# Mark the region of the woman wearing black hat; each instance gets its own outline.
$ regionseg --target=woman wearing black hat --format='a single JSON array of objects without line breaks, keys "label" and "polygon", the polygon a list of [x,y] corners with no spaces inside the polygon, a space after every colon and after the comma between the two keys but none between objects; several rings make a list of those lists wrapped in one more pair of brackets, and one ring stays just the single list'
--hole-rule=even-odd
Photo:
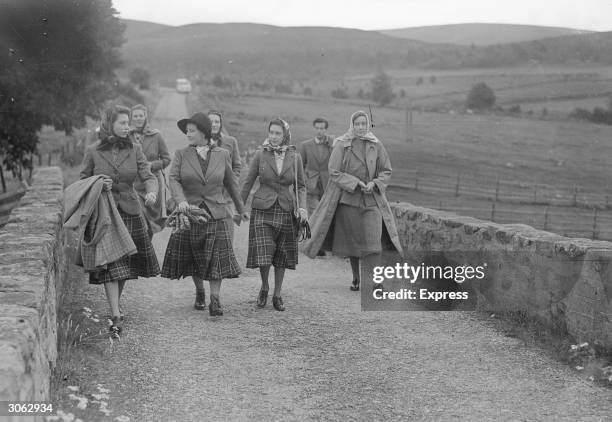
[{"label": "woman wearing black hat", "polygon": [[209,312],[211,316],[223,315],[219,297],[222,278],[236,278],[241,272],[233,252],[228,224],[226,218],[228,214],[223,195],[223,187],[227,190],[243,220],[248,220],[248,214],[244,212],[244,206],[239,194],[228,151],[211,143],[211,121],[204,113],[197,113],[188,119],[183,119],[177,122],[179,129],[185,133],[190,145],[182,149],[176,151],[169,175],[169,185],[171,193],[177,204],[177,213],[187,213],[194,208],[206,211],[210,217],[207,222],[191,224],[190,229],[172,232],[163,263],[162,276],[172,279],[192,276],[196,289],[196,297],[194,307],[199,310],[205,309],[205,295],[203,280],[210,280],[210,299]]},{"label": "woman wearing black hat", "polygon": [[281,290],[285,269],[295,269],[298,261],[297,239],[298,233],[296,218],[307,221],[307,210],[297,204],[306,204],[306,192],[302,161],[294,146],[289,145],[291,138],[289,126],[283,119],[276,119],[269,123],[268,136],[250,164],[249,171],[241,191],[242,199],[246,202],[255,181],[259,177],[260,186],[254,195],[252,205],[252,215],[249,228],[249,238],[247,268],[259,268],[262,284],[257,301],[258,307],[266,307],[269,287],[268,280],[270,265],[274,266],[274,282],[273,307],[280,312],[285,310],[281,294]]}]

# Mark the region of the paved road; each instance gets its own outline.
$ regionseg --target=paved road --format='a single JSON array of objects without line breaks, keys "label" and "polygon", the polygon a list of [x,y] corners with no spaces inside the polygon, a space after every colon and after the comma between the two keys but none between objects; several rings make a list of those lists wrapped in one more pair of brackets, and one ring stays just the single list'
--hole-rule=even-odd
[{"label": "paved road", "polygon": [[[539,351],[524,347],[520,341],[502,336],[470,313],[450,312],[360,312],[359,294],[349,291],[350,270],[346,262],[333,258],[311,260],[301,255],[297,271],[287,271],[283,297],[288,311],[279,313],[270,306],[262,310],[254,306],[259,284],[257,272],[245,269],[242,278],[223,282],[221,299],[227,315],[213,318],[206,313],[193,310],[194,289],[190,280],[174,281],[159,278],[130,282],[123,301],[128,317],[125,334],[115,350],[100,383],[112,388],[111,406],[114,415],[129,415],[132,421],[279,420],[519,420],[523,421],[558,420],[612,420],[612,393],[579,380],[567,367],[550,359]],[[183,96],[167,90],[159,105],[153,127],[161,129],[172,151],[186,143],[176,126],[176,120],[187,115]],[[236,230],[235,250],[242,266],[246,260],[247,225]],[[154,243],[161,262],[169,234],[166,230],[155,237]],[[106,309],[101,290],[99,308]]]}]

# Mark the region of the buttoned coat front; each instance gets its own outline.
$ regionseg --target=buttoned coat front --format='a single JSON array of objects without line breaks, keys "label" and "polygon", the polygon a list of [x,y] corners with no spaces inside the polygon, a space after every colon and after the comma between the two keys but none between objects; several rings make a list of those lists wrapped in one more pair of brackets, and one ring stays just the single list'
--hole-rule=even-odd
[{"label": "buttoned coat front", "polygon": [[[277,200],[281,208],[286,211],[291,212],[295,209],[296,197],[294,193],[297,173],[297,189],[300,208],[306,208],[306,192],[302,159],[293,146],[286,151],[281,172],[278,172],[273,152],[261,149],[257,151],[251,163],[241,191],[242,198],[245,203],[258,176],[260,185],[253,197],[252,208],[264,210],[270,208]],[[297,172],[295,164],[297,160]]]},{"label": "buttoned coat front", "polygon": [[158,183],[156,177],[151,173],[149,164],[140,145],[134,143],[128,148],[119,149],[115,156],[111,149],[106,149],[101,142],[97,141],[86,149],[80,174],[81,179],[96,175],[105,175],[113,179],[112,192],[114,201],[123,212],[132,215],[138,215],[142,212],[138,197],[133,185],[137,178],[144,183],[146,192],[158,193]]},{"label": "buttoned coat front", "polygon": [[192,205],[198,206],[204,201],[213,218],[217,219],[230,217],[223,191],[224,186],[234,203],[239,214],[243,214],[244,206],[239,193],[238,183],[232,170],[230,155],[226,149],[216,146],[210,150],[208,166],[204,175],[195,148],[190,146],[176,151],[169,174],[169,186],[173,197],[177,203],[185,201]]}]

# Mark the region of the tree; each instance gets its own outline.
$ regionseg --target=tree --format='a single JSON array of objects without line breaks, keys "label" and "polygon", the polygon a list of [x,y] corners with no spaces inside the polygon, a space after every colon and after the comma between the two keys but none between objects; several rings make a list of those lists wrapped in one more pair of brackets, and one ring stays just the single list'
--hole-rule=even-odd
[{"label": "tree", "polygon": [[124,27],[116,16],[111,0],[55,0],[51,2],[42,2],[38,0],[12,0],[0,8],[0,51],[9,53],[0,55],[0,150],[5,168],[20,176],[22,166],[31,166],[31,155],[36,149],[37,139],[36,132],[44,124],[52,125],[58,130],[64,130],[69,133],[73,128],[84,125],[86,116],[98,116],[101,104],[113,96],[114,69],[120,64],[119,48],[123,42]]},{"label": "tree", "polygon": [[466,102],[466,107],[469,109],[474,109],[479,110],[490,109],[495,103],[496,98],[494,92],[486,83],[482,82],[477,84],[473,85],[468,94]]},{"label": "tree", "polygon": [[391,84],[391,80],[389,76],[383,72],[379,72],[371,81],[371,91],[372,99],[377,102],[382,106],[389,104],[395,96],[392,90]]},{"label": "tree", "polygon": [[140,89],[144,90],[149,89],[150,83],[150,76],[149,72],[144,69],[140,68],[134,68],[130,73],[130,80],[134,85],[138,85]]}]

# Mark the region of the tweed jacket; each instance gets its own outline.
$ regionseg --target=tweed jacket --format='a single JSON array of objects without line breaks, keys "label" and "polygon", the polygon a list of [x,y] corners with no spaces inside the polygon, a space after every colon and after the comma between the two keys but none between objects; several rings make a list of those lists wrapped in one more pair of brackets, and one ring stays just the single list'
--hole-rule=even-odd
[{"label": "tweed jacket", "polygon": [[260,185],[253,197],[252,208],[264,210],[270,208],[277,200],[283,210],[291,212],[295,210],[296,196],[294,187],[295,183],[296,168],[294,163],[297,157],[297,176],[298,194],[300,208],[306,209],[306,192],[303,167],[301,158],[293,146],[286,151],[281,172],[278,172],[273,152],[259,149],[252,160],[241,191],[242,198],[245,203],[258,176]]},{"label": "tweed jacket", "polygon": [[225,149],[215,146],[210,150],[209,161],[206,174],[203,174],[201,165],[194,147],[189,146],[176,151],[169,174],[169,186],[173,197],[177,203],[185,201],[192,205],[198,206],[204,201],[214,219],[231,217],[228,211],[222,189],[225,188],[233,200],[237,210],[241,215],[244,211],[244,206],[239,194],[238,184],[232,169],[229,152]]},{"label": "tweed jacket", "polygon": [[[321,249],[329,249],[330,233],[333,233],[333,226],[336,209],[344,194],[348,193],[350,200],[353,194],[355,199],[360,199],[359,192],[357,187],[360,179],[350,173],[357,173],[360,167],[367,166],[371,181],[376,185],[372,195],[376,206],[380,210],[383,220],[383,230],[387,232],[393,247],[399,254],[403,256],[403,251],[393,214],[386,196],[386,187],[390,179],[392,170],[388,155],[382,143],[367,142],[365,158],[359,151],[354,151],[352,147],[352,141],[337,141],[334,145],[329,164],[330,182],[318,206],[309,220],[312,234],[311,238],[305,241],[303,251],[309,258],[314,258]],[[359,206],[360,202],[355,202]]]},{"label": "tweed jacket", "polygon": [[121,217],[118,212],[112,195],[108,192],[103,190],[103,178],[100,174],[80,180],[67,187],[64,194],[65,203],[64,220],[64,227],[71,229],[79,229],[79,238],[76,264],[83,266],[85,271],[97,271],[127,255],[137,254],[137,249]]},{"label": "tweed jacket", "polygon": [[81,179],[96,175],[105,175],[113,179],[112,192],[115,202],[122,211],[131,215],[136,215],[142,213],[137,194],[133,187],[134,181],[138,178],[145,183],[146,192],[158,192],[158,183],[156,177],[151,173],[149,164],[146,159],[139,144],[132,144],[131,148],[120,149],[115,159],[112,151],[101,149],[101,142],[98,141],[86,148],[80,174]]},{"label": "tweed jacket", "polygon": [[321,196],[326,187],[329,179],[328,164],[332,149],[333,138],[328,135],[326,141],[321,145],[316,144],[315,138],[310,139],[302,142],[299,147],[299,151],[303,162],[305,175],[306,193]]}]

